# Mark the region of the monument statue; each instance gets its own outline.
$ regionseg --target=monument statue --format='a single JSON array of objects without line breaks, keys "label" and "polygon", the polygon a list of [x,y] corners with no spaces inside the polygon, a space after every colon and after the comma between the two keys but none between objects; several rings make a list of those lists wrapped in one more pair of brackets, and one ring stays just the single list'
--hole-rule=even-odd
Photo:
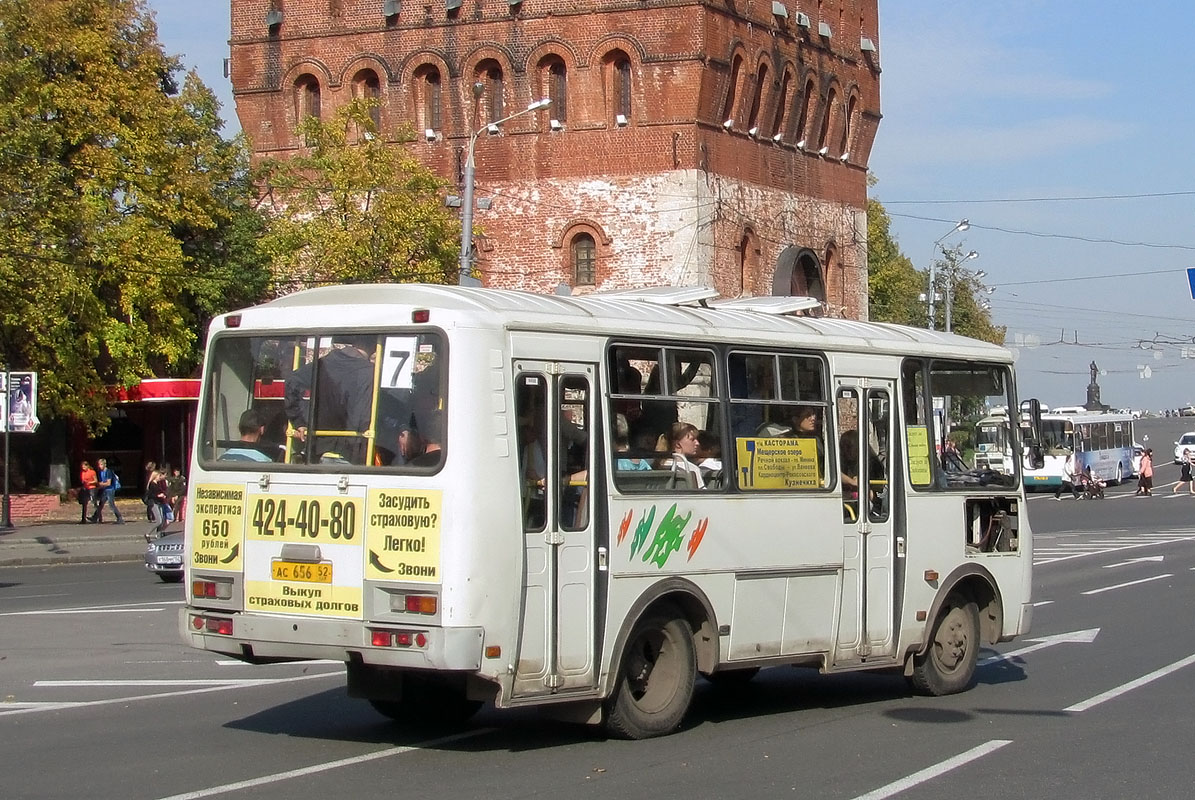
[{"label": "monument statue", "polygon": [[1090,382],[1087,388],[1087,401],[1084,407],[1089,411],[1105,411],[1109,408],[1102,403],[1100,397],[1100,388],[1097,381],[1098,371],[1098,367],[1094,359],[1090,365]]}]

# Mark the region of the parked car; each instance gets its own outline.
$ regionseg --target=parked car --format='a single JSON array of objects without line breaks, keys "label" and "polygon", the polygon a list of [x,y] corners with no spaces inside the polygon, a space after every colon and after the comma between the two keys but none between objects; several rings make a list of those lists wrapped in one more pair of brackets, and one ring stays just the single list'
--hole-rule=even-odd
[{"label": "parked car", "polygon": [[1179,440],[1175,442],[1174,455],[1174,463],[1177,464],[1181,463],[1183,450],[1188,449],[1195,452],[1195,431],[1184,433]]},{"label": "parked car", "polygon": [[145,554],[145,564],[147,569],[156,574],[162,581],[174,583],[181,582],[184,576],[184,537],[182,531],[176,531],[153,540],[148,544]]}]

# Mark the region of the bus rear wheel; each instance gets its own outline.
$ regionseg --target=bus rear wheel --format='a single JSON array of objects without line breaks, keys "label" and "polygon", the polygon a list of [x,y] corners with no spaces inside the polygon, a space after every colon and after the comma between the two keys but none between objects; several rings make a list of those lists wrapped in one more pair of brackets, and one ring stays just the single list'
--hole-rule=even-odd
[{"label": "bus rear wheel", "polygon": [[924,653],[914,657],[914,665],[909,681],[914,690],[921,694],[937,696],[961,692],[970,686],[974,678],[979,646],[979,611],[975,602],[953,591],[946,599],[934,625],[929,644]]},{"label": "bus rear wheel", "polygon": [[697,672],[695,648],[689,624],[673,609],[661,609],[643,616],[636,624],[629,638],[622,659],[614,691],[606,706],[606,728],[612,736],[629,739],[642,739],[671,733],[680,725],[692,699]]}]

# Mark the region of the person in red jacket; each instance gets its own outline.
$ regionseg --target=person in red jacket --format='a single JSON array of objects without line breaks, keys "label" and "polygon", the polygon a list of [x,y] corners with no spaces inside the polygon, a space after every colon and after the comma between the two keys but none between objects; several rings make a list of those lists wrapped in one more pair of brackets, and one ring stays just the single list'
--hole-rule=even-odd
[{"label": "person in red jacket", "polygon": [[98,483],[96,473],[88,461],[84,460],[81,464],[80,478],[81,482],[81,487],[79,491],[79,500],[81,507],[81,517],[80,524],[85,524],[89,521],[87,512],[89,503],[98,506],[96,495],[96,491]]}]

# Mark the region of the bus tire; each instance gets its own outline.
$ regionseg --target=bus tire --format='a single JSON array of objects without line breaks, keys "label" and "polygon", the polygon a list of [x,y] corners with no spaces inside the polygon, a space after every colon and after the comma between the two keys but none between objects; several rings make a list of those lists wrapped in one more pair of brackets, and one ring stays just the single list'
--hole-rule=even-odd
[{"label": "bus tire", "polygon": [[950,592],[940,611],[932,631],[930,641],[924,653],[914,657],[913,671],[908,680],[914,690],[923,695],[938,696],[957,693],[969,688],[974,679],[979,646],[979,611],[975,602],[956,592]]},{"label": "bus tire", "polygon": [[606,728],[611,736],[628,739],[642,739],[671,733],[680,725],[692,699],[697,673],[695,648],[690,627],[675,609],[664,607],[648,613],[639,619],[632,630],[623,653],[613,694],[606,704]]}]

